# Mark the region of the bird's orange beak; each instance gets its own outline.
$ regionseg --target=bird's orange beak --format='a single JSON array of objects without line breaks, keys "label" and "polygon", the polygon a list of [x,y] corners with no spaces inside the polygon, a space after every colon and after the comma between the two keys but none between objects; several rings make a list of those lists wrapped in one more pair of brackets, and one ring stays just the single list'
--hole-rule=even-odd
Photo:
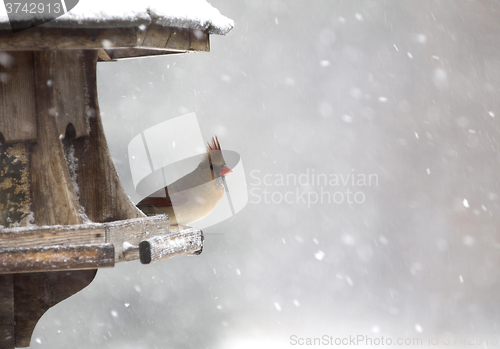
[{"label": "bird's orange beak", "polygon": [[220,169],[219,174],[219,176],[223,176],[228,174],[233,172],[232,171],[228,166],[224,166]]}]

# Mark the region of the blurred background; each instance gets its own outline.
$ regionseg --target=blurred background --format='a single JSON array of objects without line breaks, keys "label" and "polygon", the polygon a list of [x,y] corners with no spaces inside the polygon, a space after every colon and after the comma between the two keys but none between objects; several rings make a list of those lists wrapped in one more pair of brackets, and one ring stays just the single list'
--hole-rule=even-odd
[{"label": "blurred background", "polygon": [[[138,262],[121,263],[108,270],[100,270],[90,286],[48,311],[37,325],[32,339],[32,348],[293,348],[293,338],[368,336],[375,338],[423,339],[423,345],[438,338],[440,346],[464,339],[482,348],[499,343],[500,300],[497,295],[500,285],[500,209],[499,205],[500,137],[498,126],[500,115],[500,1],[431,0],[427,1],[367,0],[305,1],[266,0],[212,1],[212,5],[236,22],[234,28],[227,37],[211,36],[211,52],[130,60],[98,64],[98,83],[101,112],[111,153],[125,189],[135,203],[141,199],[132,185],[127,149],[130,140],[144,130],[166,120],[195,112],[205,140],[217,135],[223,148],[240,153],[245,170],[249,193],[249,204],[231,219],[206,229],[204,254],[196,257],[183,256],[144,267]],[[328,183],[318,182],[314,175],[327,175]],[[301,184],[279,178],[298,178],[303,174]],[[346,192],[360,193],[348,200]]]}]

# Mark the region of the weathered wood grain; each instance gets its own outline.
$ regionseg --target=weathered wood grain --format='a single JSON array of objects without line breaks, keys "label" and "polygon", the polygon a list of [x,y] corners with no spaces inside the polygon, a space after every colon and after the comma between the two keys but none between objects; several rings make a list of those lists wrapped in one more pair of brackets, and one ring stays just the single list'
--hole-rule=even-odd
[{"label": "weathered wood grain", "polygon": [[209,39],[209,35],[207,32],[200,30],[191,30],[190,33],[190,50],[192,51],[205,52],[209,52],[210,50]]},{"label": "weathered wood grain", "polygon": [[169,38],[176,29],[171,27],[166,27],[156,23],[152,23],[147,30],[144,41],[140,45],[141,47],[162,48],[166,47]]},{"label": "weathered wood grain", "polygon": [[140,242],[139,249],[141,263],[146,264],[185,254],[191,254],[193,253],[200,254],[203,247],[203,235],[202,231],[194,228],[187,229],[162,235],[155,236]]},{"label": "weathered wood grain", "polygon": [[91,269],[114,266],[114,251],[113,244],[103,244],[62,246],[55,246],[37,247],[0,249],[0,259],[3,261],[0,264],[0,274],[21,273],[43,271],[78,270]]},{"label": "weathered wood grain", "polygon": [[10,143],[31,141],[35,141],[37,137],[34,91],[33,52],[10,52],[0,52],[3,57],[3,64],[0,64],[0,133],[5,143]]},{"label": "weathered wood grain", "polygon": [[14,310],[14,292],[13,275],[0,275],[0,349],[13,349],[15,346],[15,333]]},{"label": "weathered wood grain", "polygon": [[148,217],[137,219],[132,219],[127,221],[115,222],[107,226],[106,235],[106,241],[113,244],[115,247],[115,261],[118,262],[134,260],[139,259],[139,251],[138,249],[140,241],[155,236],[169,233],[170,224],[168,216],[164,215],[159,215],[157,216]]},{"label": "weathered wood grain", "polygon": [[[75,138],[83,137],[88,135],[87,118],[87,113],[85,95],[83,52],[80,50],[62,50],[55,53],[55,59],[54,80],[47,81],[47,85],[54,84],[55,113],[56,113],[57,126],[59,135],[64,135]],[[66,129],[70,123],[73,127],[74,134],[67,135]]]},{"label": "weathered wood grain", "polygon": [[[4,249],[55,246],[64,246],[106,243],[106,229],[105,225],[99,224],[88,224],[85,225],[49,226],[5,229],[0,230],[0,251]],[[2,260],[0,259],[0,265]]]},{"label": "weathered wood grain", "polygon": [[[32,147],[30,176],[32,195],[32,205],[37,225],[54,225],[59,224],[70,225],[83,223],[80,214],[80,206],[76,197],[66,162],[55,116],[57,106],[54,94],[54,85],[46,84],[50,80],[54,80],[56,65],[56,51],[34,52],[35,60],[35,85],[38,125],[38,142]],[[73,90],[72,81],[67,81],[67,88]]]},{"label": "weathered wood grain", "polygon": [[134,27],[102,28],[70,28],[64,29],[39,26],[34,28],[13,34],[8,30],[0,30],[0,51],[24,51],[47,50],[60,50],[69,49],[74,50],[97,49],[105,47],[135,47],[138,43],[138,28]]},{"label": "weathered wood grain", "polygon": [[29,158],[27,149],[29,145],[22,143],[7,145],[0,145],[0,226],[9,227],[16,225],[25,226],[32,217],[30,206],[31,206],[29,176]]},{"label": "weathered wood grain", "polygon": [[[115,246],[115,261],[118,262],[129,260],[139,259],[139,255],[138,248],[140,241],[155,236],[168,234],[170,230],[169,218],[165,215],[154,216],[118,221],[107,223],[89,223],[81,225],[51,226],[34,226],[18,228],[4,229],[0,230],[0,265],[3,261],[2,256],[2,250],[7,249],[24,248],[22,249],[51,246],[73,246],[109,243]],[[125,253],[125,250],[130,246],[136,247],[131,249]]]},{"label": "weathered wood grain", "polygon": [[132,48],[142,48],[159,49],[185,52],[190,51],[209,51],[209,33],[202,30],[163,26],[157,23],[152,23],[145,27],[93,28],[67,28],[63,31],[59,28],[43,27],[37,27],[14,34],[7,30],[0,30],[0,51],[72,50],[86,50]]},{"label": "weathered wood grain", "polygon": [[121,185],[109,152],[101,120],[97,97],[96,75],[97,51],[84,51],[85,98],[88,102],[90,114],[88,119],[90,131],[89,136],[81,139],[76,139],[73,144],[78,162],[77,178],[79,189],[80,201],[89,219],[94,222],[107,222],[132,218],[144,217],[143,213],[135,207]]},{"label": "weathered wood grain", "polygon": [[190,41],[190,31],[189,29],[181,28],[175,28],[175,29],[168,39],[167,44],[166,42],[165,48],[167,48],[175,50],[180,50],[187,51],[191,48]]}]

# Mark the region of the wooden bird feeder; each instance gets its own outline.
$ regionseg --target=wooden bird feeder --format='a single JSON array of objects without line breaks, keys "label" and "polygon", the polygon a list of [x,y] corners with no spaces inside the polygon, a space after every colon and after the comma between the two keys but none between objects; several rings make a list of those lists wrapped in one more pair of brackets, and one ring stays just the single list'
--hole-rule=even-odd
[{"label": "wooden bird feeder", "polygon": [[98,106],[96,82],[96,65],[98,61],[111,61],[124,58],[180,53],[209,51],[209,34],[224,34],[231,29],[231,24],[224,28],[193,20],[173,20],[148,10],[148,16],[126,22],[107,18],[97,21],[61,17],[49,23],[13,34],[5,23],[0,24],[0,348],[27,347],[38,319],[51,307],[85,287],[93,280],[98,268],[113,267],[115,263],[139,259],[145,264],[178,255],[200,253],[203,245],[202,231],[193,228],[172,232],[167,215],[146,217],[130,200],[122,188],[108,150]]}]

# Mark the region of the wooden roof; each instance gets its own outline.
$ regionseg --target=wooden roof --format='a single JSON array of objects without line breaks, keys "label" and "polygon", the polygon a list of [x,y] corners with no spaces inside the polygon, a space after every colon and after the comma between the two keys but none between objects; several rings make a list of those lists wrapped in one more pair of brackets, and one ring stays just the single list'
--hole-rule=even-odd
[{"label": "wooden roof", "polygon": [[209,51],[209,34],[225,35],[233,28],[233,21],[225,17],[203,0],[150,0],[145,4],[128,4],[118,7],[116,2],[111,6],[108,1],[88,0],[81,0],[75,7],[60,17],[36,27],[13,33],[6,13],[0,13],[0,51],[21,51],[83,49],[100,49],[100,60],[105,60],[197,51]]}]

